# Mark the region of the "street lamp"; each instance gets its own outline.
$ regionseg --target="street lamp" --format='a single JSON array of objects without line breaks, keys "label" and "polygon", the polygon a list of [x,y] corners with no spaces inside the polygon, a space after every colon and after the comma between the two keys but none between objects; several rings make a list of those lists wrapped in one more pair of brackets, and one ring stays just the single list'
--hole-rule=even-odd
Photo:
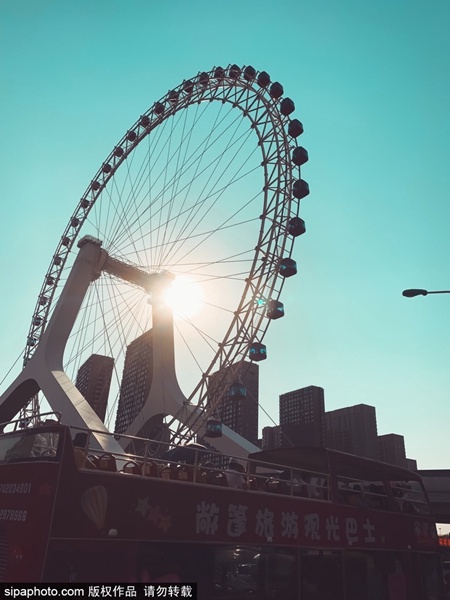
[{"label": "street lamp", "polygon": [[407,289],[402,292],[402,296],[409,297],[414,297],[420,295],[427,296],[425,295],[432,294],[441,294],[450,293],[450,290],[429,291],[422,289]]}]

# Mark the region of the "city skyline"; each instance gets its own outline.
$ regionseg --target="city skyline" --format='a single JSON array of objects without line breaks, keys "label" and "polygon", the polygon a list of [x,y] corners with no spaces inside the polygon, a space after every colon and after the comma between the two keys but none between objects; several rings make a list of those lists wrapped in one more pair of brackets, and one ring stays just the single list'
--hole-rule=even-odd
[{"label": "city skyline", "polygon": [[[39,291],[57,244],[81,196],[109,152],[140,115],[169,90],[200,71],[234,63],[268,71],[296,104],[295,116],[305,125],[301,141],[311,158],[301,171],[312,191],[302,202],[300,216],[306,220],[306,234],[297,240],[294,251],[299,273],[286,281],[281,297],[286,315],[271,323],[266,339],[268,358],[260,364],[260,429],[278,419],[277,395],[316,383],[326,390],[329,411],[364,402],[377,408],[379,432],[404,434],[408,455],[417,459],[420,468],[448,468],[448,423],[450,419],[450,299],[446,296],[406,299],[400,295],[404,288],[443,289],[449,286],[447,263],[450,247],[447,224],[450,219],[448,157],[450,153],[448,102],[450,87],[447,75],[450,50],[447,28],[450,6],[439,0],[432,10],[417,1],[393,5],[385,0],[368,6],[356,1],[344,7],[325,0],[313,6],[286,0],[282,10],[268,1],[211,6],[206,3],[152,6],[140,0],[130,5],[80,1],[79,5],[5,1],[0,9],[2,163],[0,180],[3,214],[0,275],[5,283],[14,280],[17,285],[2,296],[0,380],[15,366],[2,385],[2,391],[19,371],[30,322]],[[195,44],[186,33],[186,23],[201,32]],[[224,16],[236,8],[235,28]],[[249,190],[239,190],[236,204],[248,197]],[[228,34],[216,35],[221,18]],[[265,34],[272,43],[261,43]]]},{"label": "city skyline", "polygon": [[[378,434],[376,408],[362,404],[326,411],[324,389],[313,385],[279,394],[279,424],[259,429],[258,399],[259,395],[259,364],[245,360],[239,370],[233,372],[232,380],[228,374],[230,368],[221,369],[211,375],[208,386],[209,393],[215,394],[218,386],[227,390],[217,410],[217,415],[221,422],[243,437],[264,449],[295,446],[310,446],[325,447],[398,465],[407,468],[407,463],[414,465],[417,460],[406,457],[404,436],[397,433]],[[122,377],[116,419],[115,432],[123,433],[142,407],[151,386],[152,376],[152,331],[149,330],[131,342],[127,348]],[[101,419],[105,416],[113,362],[112,358],[93,354],[78,370],[76,386]]]},{"label": "city skyline", "polygon": [[418,468],[416,459],[406,457],[404,436],[398,433],[379,434],[377,428],[377,415],[375,406],[360,404],[327,411],[326,406],[324,389],[317,386],[309,386],[280,394],[279,399],[279,424],[262,428],[261,440],[263,449],[310,446],[317,447],[325,447],[360,456],[393,464],[414,470]]}]

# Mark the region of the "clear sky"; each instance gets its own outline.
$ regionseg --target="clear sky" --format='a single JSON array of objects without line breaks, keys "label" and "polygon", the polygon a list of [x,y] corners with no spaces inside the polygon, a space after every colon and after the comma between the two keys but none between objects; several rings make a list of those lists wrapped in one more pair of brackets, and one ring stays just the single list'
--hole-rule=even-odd
[{"label": "clear sky", "polygon": [[[448,433],[450,422],[450,295],[404,299],[401,293],[404,288],[450,289],[449,261],[450,181],[450,39],[448,35],[450,4],[445,0],[403,0],[291,1],[247,0],[172,2],[106,0],[66,2],[54,0],[3,0],[0,5],[0,196],[1,200],[0,275],[2,279],[0,373],[6,373],[23,349],[38,292],[55,247],[81,195],[106,156],[128,128],[163,94],[197,72],[234,63],[268,71],[296,103],[296,115],[305,125],[302,141],[311,158],[301,173],[311,187],[311,195],[302,202],[301,215],[307,223],[307,234],[298,240],[295,251],[299,274],[287,281],[282,295],[287,317],[273,323],[266,339],[269,357],[261,366],[261,405],[278,421],[278,394],[313,384],[324,388],[327,411],[364,402],[377,408],[378,432],[404,434],[408,456],[417,459],[420,468],[450,468]],[[268,417],[262,416],[260,426],[272,424]]]}]

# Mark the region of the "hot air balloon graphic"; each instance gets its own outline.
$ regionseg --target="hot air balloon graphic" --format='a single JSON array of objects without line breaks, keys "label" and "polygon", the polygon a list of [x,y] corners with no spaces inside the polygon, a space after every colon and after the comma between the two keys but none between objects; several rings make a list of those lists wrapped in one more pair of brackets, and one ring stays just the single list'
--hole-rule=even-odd
[{"label": "hot air balloon graphic", "polygon": [[100,531],[104,529],[107,504],[107,491],[104,486],[95,486],[86,490],[81,497],[81,503],[83,510],[87,516],[95,525]]}]

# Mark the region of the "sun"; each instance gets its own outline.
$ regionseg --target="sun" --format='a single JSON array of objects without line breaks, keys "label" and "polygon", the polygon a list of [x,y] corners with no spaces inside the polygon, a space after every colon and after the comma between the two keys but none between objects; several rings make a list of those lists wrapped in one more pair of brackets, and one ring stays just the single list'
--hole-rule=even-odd
[{"label": "sun", "polygon": [[203,295],[202,290],[199,284],[184,276],[179,276],[174,279],[164,295],[165,303],[172,308],[175,317],[182,318],[190,318],[201,310],[203,302]]}]

